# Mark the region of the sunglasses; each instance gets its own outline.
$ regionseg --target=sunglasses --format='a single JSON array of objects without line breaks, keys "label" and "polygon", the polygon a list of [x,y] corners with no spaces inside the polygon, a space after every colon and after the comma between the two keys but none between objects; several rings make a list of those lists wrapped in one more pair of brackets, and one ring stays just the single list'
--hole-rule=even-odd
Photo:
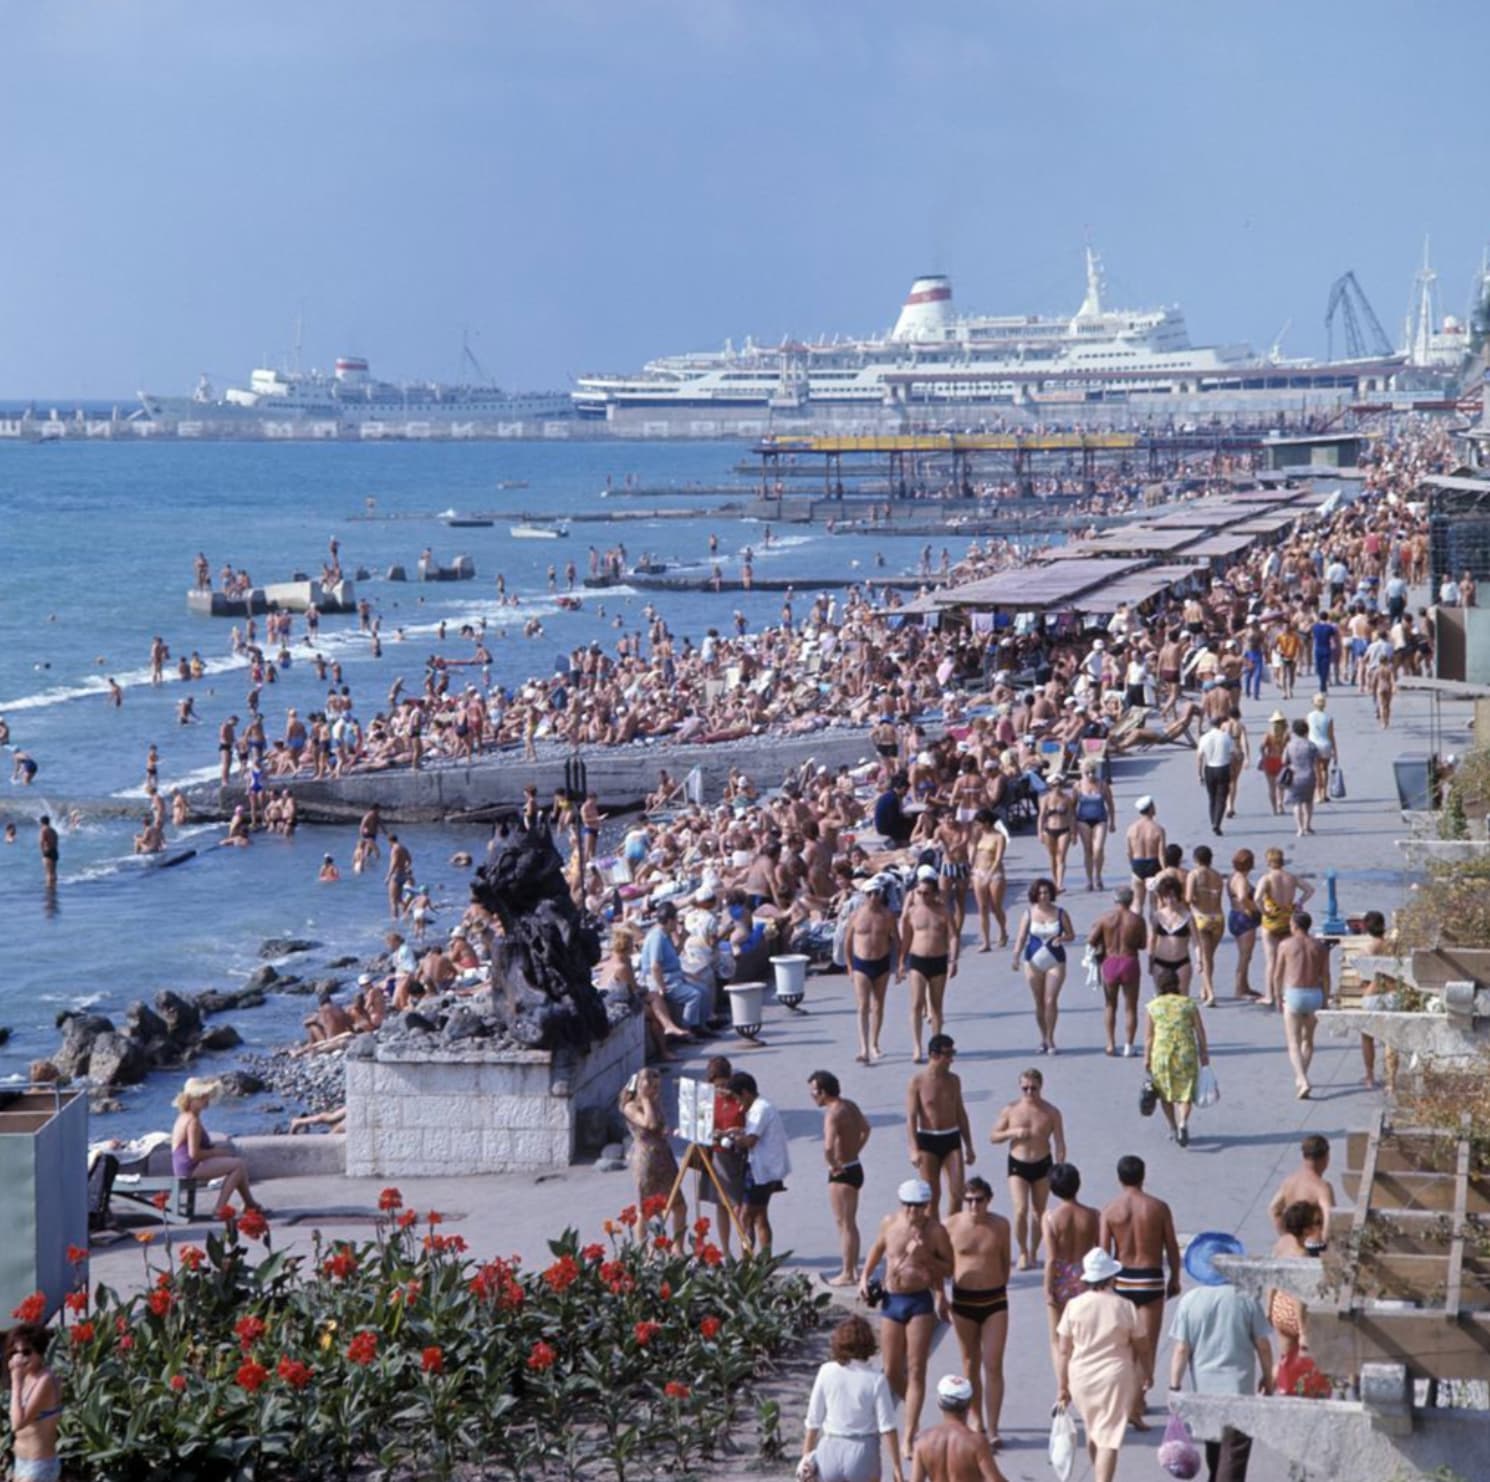
[{"label": "sunglasses", "polygon": [[985,1204],[990,1202],[990,1195],[984,1195],[968,1194],[964,1196],[964,1202],[968,1204]]},{"label": "sunglasses", "polygon": [[1034,1094],[1038,1092],[1040,1087],[1032,1085],[1021,1085],[1020,1089],[1022,1093],[1029,1094]]}]

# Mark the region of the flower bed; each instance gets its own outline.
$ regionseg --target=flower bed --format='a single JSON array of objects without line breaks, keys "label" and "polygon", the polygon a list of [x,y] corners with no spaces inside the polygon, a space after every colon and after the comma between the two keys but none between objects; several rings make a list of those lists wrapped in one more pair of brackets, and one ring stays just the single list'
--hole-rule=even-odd
[{"label": "flower bed", "polygon": [[439,1213],[404,1210],[398,1190],[387,1189],[375,1238],[359,1244],[315,1240],[311,1256],[273,1252],[270,1226],[253,1212],[232,1216],[200,1246],[144,1247],[149,1286],[126,1299],[104,1285],[70,1294],[51,1357],[65,1394],[60,1447],[70,1474],[92,1479],[319,1479],[357,1474],[496,1477],[629,1478],[683,1472],[724,1452],[751,1400],[750,1381],[770,1371],[771,1360],[817,1324],[829,1297],[814,1294],[804,1277],[782,1277],[779,1258],[726,1260],[701,1218],[683,1243],[664,1233],[658,1199],[604,1222],[604,1240],[582,1246],[573,1229],[549,1243],[554,1260],[544,1271],[523,1272],[517,1258],[475,1263],[460,1235],[444,1233]]}]

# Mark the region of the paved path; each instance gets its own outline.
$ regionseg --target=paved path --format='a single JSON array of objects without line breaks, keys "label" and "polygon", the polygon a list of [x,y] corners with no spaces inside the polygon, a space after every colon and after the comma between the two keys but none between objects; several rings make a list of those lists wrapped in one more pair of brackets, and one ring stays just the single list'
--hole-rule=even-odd
[{"label": "paved path", "polygon": [[[1070,1156],[1084,1174],[1083,1200],[1099,1205],[1116,1193],[1115,1162],[1124,1153],[1138,1153],[1149,1162],[1148,1189],[1172,1203],[1181,1237],[1208,1227],[1233,1230],[1255,1251],[1272,1246],[1266,1206],[1305,1132],[1321,1132],[1335,1140],[1365,1123],[1376,1102],[1361,1086],[1357,1044],[1321,1038],[1313,1074],[1317,1099],[1296,1101],[1278,1016],[1225,1000],[1205,1017],[1223,1097],[1218,1108],[1195,1114],[1189,1150],[1171,1144],[1161,1115],[1145,1122],[1136,1111],[1142,1062],[1104,1057],[1099,996],[1085,987],[1078,967],[1063,993],[1059,1057],[1040,1059],[1027,989],[1005,953],[971,954],[948,990],[948,1018],[979,1150],[977,1167],[995,1186],[995,1210],[1009,1213],[1002,1153],[985,1140],[999,1107],[1016,1096],[1020,1068],[1038,1062],[1046,1073],[1046,1095],[1065,1112]],[[1212,840],[1192,754],[1172,746],[1117,762],[1115,783],[1122,835],[1138,794],[1152,793],[1172,841],[1216,844],[1218,853],[1283,845],[1294,868],[1309,877],[1337,867],[1344,912],[1396,908],[1403,892],[1394,840],[1403,834],[1392,775],[1393,755],[1428,749],[1428,701],[1401,696],[1393,729],[1379,732],[1367,700],[1341,693],[1332,702],[1351,797],[1318,809],[1317,836],[1296,840],[1290,820],[1270,816],[1261,774],[1244,777],[1239,812],[1222,841]],[[885,1061],[871,1070],[855,1065],[852,999],[845,977],[810,978],[806,1017],[770,1011],[763,1048],[720,1044],[784,1112],[796,1172],[771,1208],[778,1241],[808,1271],[836,1270],[836,1240],[824,1188],[817,1113],[804,1084],[814,1068],[832,1069],[876,1129],[865,1155],[867,1180],[860,1211],[866,1243],[908,1173],[902,1117],[909,1059],[904,990],[892,986]],[[579,1167],[539,1180],[519,1176],[399,1181],[408,1204],[445,1211],[479,1255],[519,1250],[532,1261],[546,1258],[545,1238],[577,1219],[586,1235],[633,1197],[628,1176]],[[1044,1445],[1054,1391],[1038,1271],[1013,1279],[1002,1466],[1009,1478],[1048,1479]],[[274,1208],[376,1205],[377,1182],[349,1180],[331,1189],[311,1179],[269,1184],[263,1195]],[[1040,871],[1034,840],[1021,835],[1010,851],[1010,908]],[[95,1277],[126,1285],[139,1280],[137,1246],[95,1256]],[[1139,1447],[1158,1445],[1159,1427],[1125,1447],[1118,1475],[1152,1474],[1157,1463]],[[1082,933],[1107,900],[1077,889],[1065,900]],[[932,1358],[932,1380],[959,1366],[955,1336],[942,1328]],[[1286,1469],[1259,1450],[1250,1473],[1254,1482],[1282,1482]],[[1446,708],[1447,747],[1462,749],[1468,710]],[[1218,990],[1229,995],[1235,951],[1228,936],[1218,958]],[[1272,692],[1247,710],[1253,732],[1275,706]],[[1310,697],[1303,691],[1284,711],[1302,716]],[[1083,872],[1074,851],[1070,877],[1080,886]],[[1121,836],[1109,852],[1122,867]],[[1083,1455],[1074,1477],[1091,1475]],[[314,1222],[334,1234],[334,1218]],[[1252,980],[1260,982],[1260,946]]]}]

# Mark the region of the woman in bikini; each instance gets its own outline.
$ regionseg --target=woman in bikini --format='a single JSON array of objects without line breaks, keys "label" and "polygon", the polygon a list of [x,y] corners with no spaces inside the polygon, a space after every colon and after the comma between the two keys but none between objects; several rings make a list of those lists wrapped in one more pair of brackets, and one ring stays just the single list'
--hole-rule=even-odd
[{"label": "woman in bikini", "polygon": [[59,1383],[44,1363],[51,1332],[38,1324],[22,1323],[12,1328],[5,1336],[3,1352],[10,1384],[10,1421],[13,1445],[13,1477],[19,1482],[59,1482],[62,1467],[57,1455],[59,1418],[62,1412]]},{"label": "woman in bikini", "polygon": [[1070,849],[1074,819],[1074,804],[1062,774],[1056,771],[1047,790],[1041,797],[1038,812],[1038,832],[1047,849],[1056,895],[1063,892],[1067,857]]},{"label": "woman in bikini", "polygon": [[1283,1006],[1277,948],[1290,934],[1292,913],[1304,905],[1313,894],[1313,887],[1302,882],[1284,867],[1286,857],[1280,848],[1271,848],[1265,855],[1268,868],[1257,884],[1256,901],[1260,911],[1265,959],[1267,964],[1265,1001],[1272,1007],[1281,1010]]},{"label": "woman in bikini", "polygon": [[984,803],[985,791],[980,770],[980,762],[975,754],[969,753],[963,757],[956,779],[951,790],[951,800],[955,813],[955,820],[961,829],[965,845],[971,845],[973,834],[973,825],[978,808]]},{"label": "woman in bikini", "polygon": [[1102,776],[1102,762],[1089,760],[1083,763],[1074,803],[1076,829],[1081,842],[1088,890],[1104,890],[1103,872],[1106,839],[1114,821],[1114,808],[1110,784]]},{"label": "woman in bikini", "polygon": [[1275,816],[1281,816],[1285,811],[1283,789],[1279,780],[1284,767],[1284,753],[1289,737],[1288,721],[1281,711],[1275,710],[1270,719],[1269,728],[1259,743],[1259,769],[1263,774],[1267,784],[1271,809]]},{"label": "woman in bikini", "polygon": [[1065,944],[1075,941],[1075,933],[1067,913],[1056,904],[1056,887],[1050,879],[1038,879],[1029,886],[1027,909],[1023,914],[1014,946],[1014,965],[1017,970],[1022,964],[1032,995],[1040,1038],[1040,1054],[1058,1054],[1055,1039],[1059,997],[1066,975]]},{"label": "woman in bikini", "polygon": [[1209,846],[1201,845],[1193,851],[1194,865],[1186,880],[1184,898],[1190,909],[1193,922],[1203,988],[1202,1002],[1208,1007],[1216,1002],[1214,978],[1216,951],[1224,935],[1224,909],[1225,881],[1212,866],[1213,855]]},{"label": "woman in bikini", "polygon": [[1255,865],[1255,858],[1251,850],[1243,849],[1233,854],[1232,873],[1227,883],[1228,914],[1227,925],[1237,945],[1238,956],[1233,997],[1255,1002],[1263,997],[1250,987],[1249,970],[1255,947],[1261,915],[1250,874]]},{"label": "woman in bikini", "polygon": [[1192,918],[1185,906],[1180,882],[1171,877],[1162,877],[1154,893],[1151,916],[1150,953],[1150,969],[1156,980],[1164,969],[1171,969],[1178,975],[1180,993],[1188,996],[1192,974],[1191,958],[1194,927]]},{"label": "woman in bikini", "polygon": [[1008,842],[1007,835],[992,808],[984,807],[974,817],[971,871],[973,894],[978,910],[981,941],[979,951],[986,953],[992,950],[990,939],[990,920],[997,920],[1000,934],[997,945],[1002,948],[1008,945],[1007,921],[1004,906],[1006,881],[1003,861]]}]

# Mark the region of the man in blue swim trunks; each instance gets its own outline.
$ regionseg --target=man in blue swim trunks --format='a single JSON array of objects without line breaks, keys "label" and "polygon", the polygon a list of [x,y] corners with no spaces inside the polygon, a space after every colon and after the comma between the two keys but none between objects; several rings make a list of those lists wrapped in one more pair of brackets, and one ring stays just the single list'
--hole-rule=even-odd
[{"label": "man in blue swim trunks", "polygon": [[868,1300],[870,1280],[882,1259],[885,1265],[883,1312],[880,1334],[883,1369],[893,1393],[905,1402],[904,1454],[912,1452],[925,1396],[927,1362],[937,1323],[936,1312],[946,1283],[953,1271],[953,1252],[947,1232],[932,1212],[932,1188],[923,1179],[911,1178],[899,1185],[900,1210],[885,1217],[864,1265],[859,1286],[860,1296]]}]

